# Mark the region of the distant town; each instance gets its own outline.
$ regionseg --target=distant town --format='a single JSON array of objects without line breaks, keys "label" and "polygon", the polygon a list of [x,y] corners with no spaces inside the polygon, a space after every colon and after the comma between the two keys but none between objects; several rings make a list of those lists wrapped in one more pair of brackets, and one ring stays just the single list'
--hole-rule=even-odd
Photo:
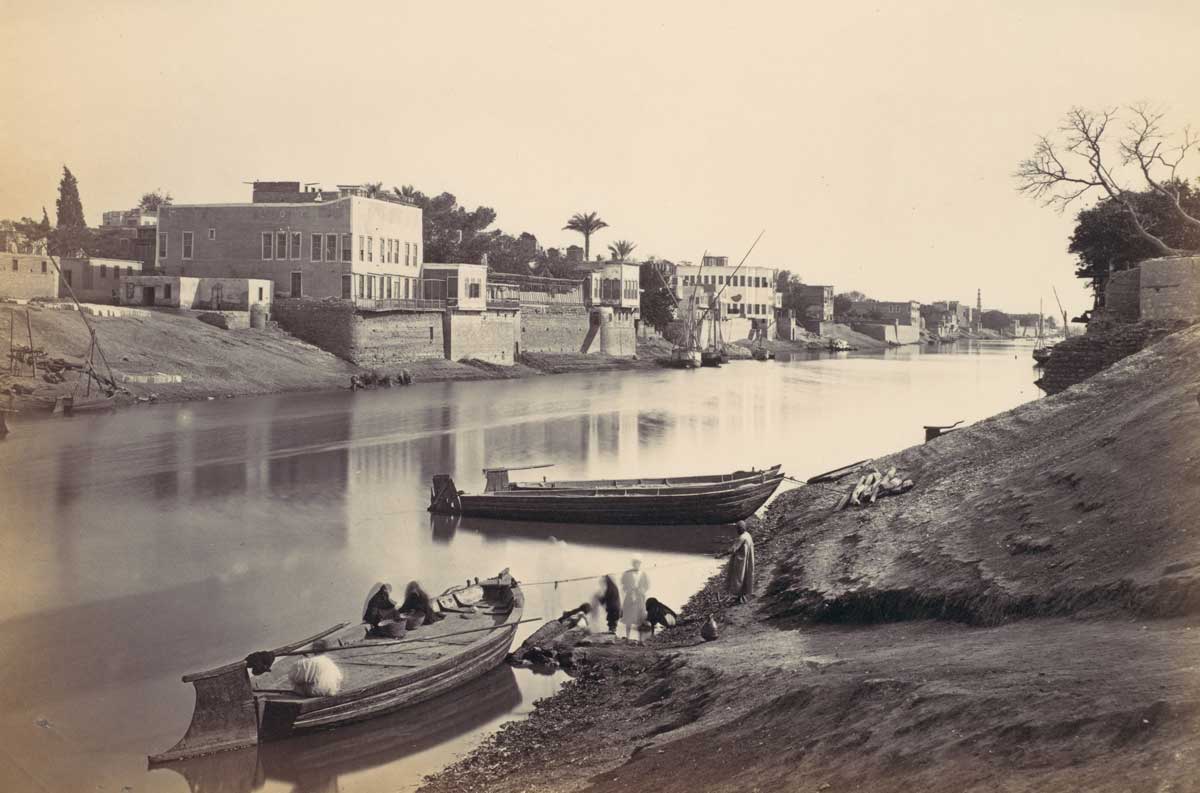
[{"label": "distant town", "polygon": [[385,367],[434,358],[512,365],[525,353],[636,356],[640,339],[674,340],[688,307],[718,323],[724,342],[765,340],[823,345],[827,339],[846,337],[863,344],[902,345],[970,337],[1012,337],[1054,332],[1059,319],[984,308],[981,293],[970,299],[883,300],[831,284],[808,284],[788,267],[733,262],[725,255],[705,255],[700,262],[632,256],[637,244],[618,239],[605,254],[590,255],[592,236],[608,225],[594,212],[574,214],[563,230],[582,233],[584,245],[545,249],[528,233],[515,238],[485,229],[495,217],[490,209],[465,210],[447,193],[432,199],[411,188],[383,189],[381,184],[338,185],[331,189],[295,181],[255,181],[246,203],[177,203],[160,191],[146,194],[137,208],[105,211],[100,228],[86,227],[75,177],[64,167],[57,224],[43,220],[2,221],[0,235],[10,260],[0,271],[0,299],[51,302],[73,298],[81,303],[197,312],[201,319],[225,328],[263,327],[267,322],[357,365]]}]

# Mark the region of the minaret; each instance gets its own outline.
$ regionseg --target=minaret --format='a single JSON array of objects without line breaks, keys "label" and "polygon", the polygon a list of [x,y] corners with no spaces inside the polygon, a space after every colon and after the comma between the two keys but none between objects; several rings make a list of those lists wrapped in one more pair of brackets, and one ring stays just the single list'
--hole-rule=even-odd
[{"label": "minaret", "polygon": [[976,314],[974,324],[973,332],[979,333],[981,327],[982,308],[981,293],[981,289],[977,289],[977,295]]}]

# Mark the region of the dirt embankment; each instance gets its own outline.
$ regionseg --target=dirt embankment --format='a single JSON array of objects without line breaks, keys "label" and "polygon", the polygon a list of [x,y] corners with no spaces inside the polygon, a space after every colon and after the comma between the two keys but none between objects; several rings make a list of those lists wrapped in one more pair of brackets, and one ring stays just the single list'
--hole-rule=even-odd
[{"label": "dirt embankment", "polygon": [[[1200,326],[1168,337],[1074,388],[884,459],[918,482],[911,493],[831,514],[838,491],[811,486],[783,495],[755,528],[760,568],[756,599],[745,606],[725,607],[715,579],[686,606],[682,625],[644,646],[588,649],[581,676],[523,722],[509,725],[477,752],[426,783],[426,791],[558,791],[935,790],[1196,790],[1200,767],[1200,541]],[[722,636],[710,644],[697,639],[699,621],[715,612]]]},{"label": "dirt embankment", "polygon": [[[348,388],[352,376],[366,371],[276,328],[224,330],[197,320],[197,312],[138,311],[122,317],[89,316],[107,362],[123,391],[117,395],[117,405],[153,398],[158,401],[177,401],[298,391],[316,391]],[[569,372],[656,367],[661,345],[639,343],[638,359],[593,356],[530,356],[525,363],[507,367],[476,361],[425,360],[403,364],[390,374],[406,368],[416,382],[505,379]],[[1,306],[14,311],[14,344],[28,347],[27,309],[35,348],[45,350],[48,356],[81,365],[89,351],[90,337],[78,311],[44,307],[33,302],[27,306]],[[0,405],[35,414],[51,410],[57,397],[72,394],[80,378],[78,370],[65,369],[62,382],[50,382],[42,371],[35,379],[28,364],[11,374],[7,365],[10,326],[8,312],[0,310],[0,349],[5,357],[0,370]],[[96,356],[96,369],[107,377],[106,365]]]}]

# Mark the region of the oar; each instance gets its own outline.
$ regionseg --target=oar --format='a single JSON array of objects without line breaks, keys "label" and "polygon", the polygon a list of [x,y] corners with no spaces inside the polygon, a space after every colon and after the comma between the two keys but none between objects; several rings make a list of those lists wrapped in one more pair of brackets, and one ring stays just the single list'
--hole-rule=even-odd
[{"label": "oar", "polygon": [[[434,636],[378,642],[366,646],[375,647],[442,640],[449,637],[477,632],[497,630],[506,627],[542,620],[542,618],[538,617],[490,626],[441,634]],[[359,644],[346,645],[329,647],[320,651],[312,650],[305,652],[300,651],[275,654],[277,657],[309,655],[317,652],[330,652],[351,649],[363,649],[365,645]]]}]

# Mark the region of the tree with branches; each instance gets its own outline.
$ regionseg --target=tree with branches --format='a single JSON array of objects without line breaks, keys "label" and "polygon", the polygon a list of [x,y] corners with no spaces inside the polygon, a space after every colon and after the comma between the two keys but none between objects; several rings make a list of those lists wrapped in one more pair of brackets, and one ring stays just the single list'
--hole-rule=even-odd
[{"label": "tree with branches", "polygon": [[608,224],[599,217],[596,211],[585,213],[577,213],[572,216],[564,227],[564,230],[576,231],[584,236],[584,261],[590,260],[590,237],[599,230],[608,227]]},{"label": "tree with branches", "polygon": [[1130,178],[1144,182],[1150,192],[1167,201],[1175,217],[1183,224],[1200,227],[1200,216],[1192,213],[1185,205],[1184,181],[1180,169],[1187,155],[1196,148],[1200,139],[1186,126],[1179,135],[1169,136],[1162,128],[1163,114],[1143,104],[1130,107],[1123,113],[1114,107],[1096,111],[1075,107],[1067,113],[1055,135],[1040,135],[1030,157],[1020,162],[1014,174],[1018,190],[1060,211],[1091,194],[1099,194],[1120,208],[1128,218],[1135,234],[1158,256],[1180,255],[1191,251],[1174,247],[1165,240],[1151,216],[1144,212],[1138,200],[1139,191],[1130,186]]},{"label": "tree with branches", "polygon": [[614,260],[619,261],[625,261],[637,247],[636,243],[626,240],[619,240],[610,244],[608,248]]},{"label": "tree with branches", "polygon": [[143,194],[139,200],[137,208],[149,214],[157,214],[159,207],[172,204],[173,198],[170,192],[159,189]]}]

